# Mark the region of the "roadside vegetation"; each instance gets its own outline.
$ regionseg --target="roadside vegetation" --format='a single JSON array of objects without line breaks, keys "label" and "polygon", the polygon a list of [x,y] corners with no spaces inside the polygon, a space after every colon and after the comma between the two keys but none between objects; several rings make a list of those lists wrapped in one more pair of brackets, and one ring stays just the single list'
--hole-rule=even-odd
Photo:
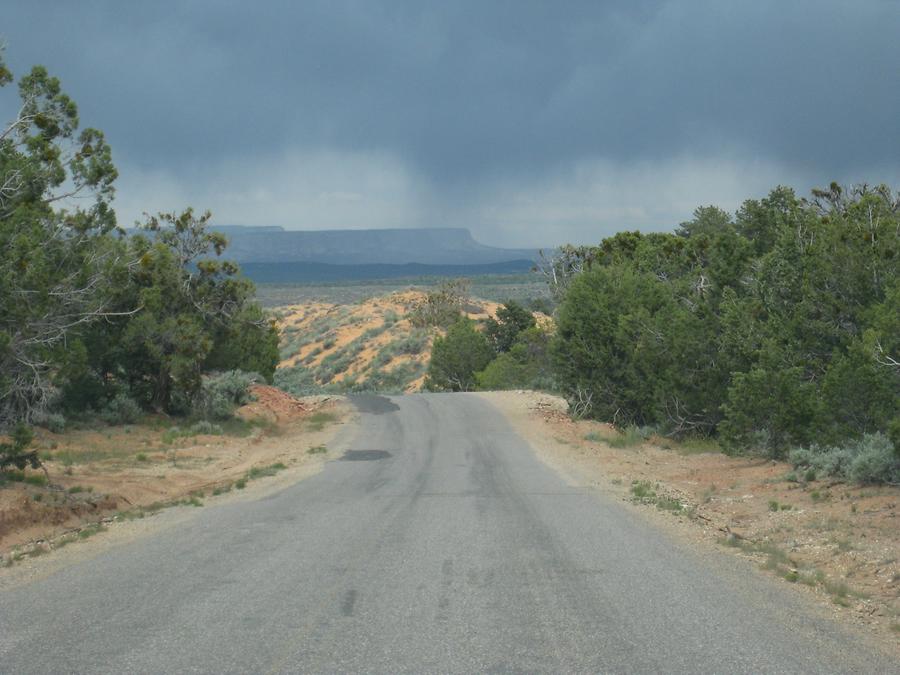
[{"label": "roadside vegetation", "polygon": [[[178,418],[183,426],[214,425],[230,419],[232,410],[246,401],[250,383],[272,379],[277,361],[277,330],[253,299],[254,286],[241,276],[237,266],[221,257],[228,244],[223,236],[209,230],[210,214],[197,215],[192,209],[149,216],[130,237],[119,226],[112,205],[117,171],[103,133],[91,128],[79,130],[78,108],[44,67],[36,66],[18,81],[20,104],[5,106],[20,112],[0,130],[0,339],[0,435],[0,470],[39,469],[42,457],[32,443],[35,424],[58,434],[71,427],[135,424],[151,414]],[[0,87],[14,82],[0,55]]]},{"label": "roadside vegetation", "polygon": [[612,422],[623,434],[609,442],[654,435],[708,447],[711,443],[730,453],[790,460],[800,472],[856,482],[900,484],[900,199],[886,186],[844,188],[834,184],[803,199],[781,186],[761,200],[747,200],[734,216],[714,207],[702,207],[674,233],[621,232],[596,246],[562,247],[538,265],[558,306],[550,321],[538,325],[532,312],[510,301],[481,323],[461,318],[449,327],[450,310],[439,319],[449,330],[435,338],[425,387],[452,391],[529,388],[564,394],[574,417]]},{"label": "roadside vegetation", "polygon": [[861,482],[900,483],[900,199],[889,188],[831,186],[803,200],[782,186],[760,200],[748,200],[733,216],[714,207],[702,207],[673,234],[620,233],[593,247],[567,247],[543,265],[559,303],[551,350],[553,384],[565,395],[575,416],[613,422],[620,429],[637,428],[677,439],[701,437],[716,439],[727,452],[754,454],[793,461],[799,471]]},{"label": "roadside vegetation", "polygon": [[[278,363],[278,332],[275,323],[254,299],[255,288],[225,256],[227,239],[210,229],[211,217],[188,208],[179,213],[150,215],[126,233],[112,208],[117,172],[102,131],[81,128],[77,107],[56,79],[39,65],[18,80],[19,100],[3,107],[18,113],[0,129],[0,504],[0,544],[26,545],[1,561],[42,554],[52,545],[42,538],[64,533],[51,547],[60,547],[102,531],[104,522],[176,504],[202,505],[202,496],[282,470],[287,455],[279,435],[295,421],[317,413],[317,402],[307,405],[268,386]],[[321,439],[315,434],[336,418],[321,409],[310,427],[297,426],[313,445]],[[8,93],[14,80],[0,54],[0,93]]]}]

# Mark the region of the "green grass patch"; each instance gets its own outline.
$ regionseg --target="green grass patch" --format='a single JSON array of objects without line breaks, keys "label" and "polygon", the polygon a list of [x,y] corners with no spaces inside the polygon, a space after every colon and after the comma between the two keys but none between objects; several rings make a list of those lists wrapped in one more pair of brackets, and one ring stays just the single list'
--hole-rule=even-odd
[{"label": "green grass patch", "polygon": [[818,503],[830,501],[832,497],[831,493],[827,491],[814,490],[810,492],[810,498],[814,503]]},{"label": "green grass patch", "polygon": [[311,431],[321,431],[326,425],[335,421],[337,416],[332,413],[320,411],[311,415],[307,421],[307,428]]},{"label": "green grass patch", "polygon": [[141,508],[136,508],[123,511],[118,511],[115,515],[115,520],[128,521],[139,519],[143,519],[145,516],[145,511]]},{"label": "green grass patch", "polygon": [[774,572],[786,580],[793,583],[799,583],[812,587],[821,587],[831,596],[834,603],[844,607],[850,607],[852,598],[863,599],[870,597],[866,593],[853,589],[844,581],[828,579],[822,571],[814,568],[805,570],[799,568],[799,563],[791,558],[788,553],[769,542],[754,542],[733,536],[720,540],[721,544],[742,550],[747,553],[765,555],[766,559],[761,568]]},{"label": "green grass patch", "polygon": [[307,451],[308,454],[325,454],[328,450],[326,446],[323,445],[311,446]]},{"label": "green grass patch", "polygon": [[633,502],[637,503],[654,505],[661,510],[677,513],[683,512],[685,508],[681,501],[677,499],[659,495],[657,493],[658,483],[655,487],[650,481],[633,481],[630,487]]},{"label": "green grass patch", "polygon": [[78,538],[82,540],[86,539],[106,530],[106,526],[101,523],[97,523],[84,526],[77,534]]},{"label": "green grass patch", "polygon": [[113,461],[124,461],[129,459],[133,451],[124,447],[116,450],[86,449],[75,452],[69,449],[61,450],[53,454],[53,460],[61,463],[67,467],[80,464],[87,464],[96,462]]},{"label": "green grass patch", "polygon": [[279,462],[268,466],[262,467],[252,467],[247,473],[246,477],[251,480],[263,477],[276,475],[278,472],[287,468],[283,463]]},{"label": "green grass patch", "polygon": [[597,442],[604,443],[610,447],[619,449],[633,447],[640,445],[649,438],[649,433],[638,427],[634,426],[630,426],[618,431],[614,430],[606,431],[594,431],[589,433],[584,436],[584,440],[592,442]]},{"label": "green grass patch", "polygon": [[228,483],[215,487],[212,491],[212,495],[216,496],[230,492],[232,488],[232,483]]},{"label": "green grass patch", "polygon": [[698,436],[696,437],[688,437],[679,442],[674,445],[674,450],[680,455],[686,456],[700,454],[717,454],[723,452],[720,444],[714,439],[707,437]]},{"label": "green grass patch", "polygon": [[675,513],[678,513],[684,510],[684,506],[679,500],[666,497],[658,497],[655,504],[657,508]]},{"label": "green grass patch", "polygon": [[610,437],[605,441],[610,447],[619,449],[624,448],[628,448],[637,446],[641,444],[646,440],[645,437],[637,427],[631,426],[621,431],[619,434]]},{"label": "green grass patch", "polygon": [[0,486],[8,482],[24,482],[26,475],[24,471],[16,470],[10,470],[0,471]]},{"label": "green grass patch", "polygon": [[633,481],[630,490],[633,501],[643,503],[651,503],[656,501],[657,495],[650,481]]}]

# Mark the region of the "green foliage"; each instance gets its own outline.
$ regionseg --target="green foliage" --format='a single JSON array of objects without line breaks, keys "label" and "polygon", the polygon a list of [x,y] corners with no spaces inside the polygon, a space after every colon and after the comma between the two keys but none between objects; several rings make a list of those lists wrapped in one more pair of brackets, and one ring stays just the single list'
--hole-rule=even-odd
[{"label": "green foliage", "polygon": [[106,403],[101,410],[99,415],[102,420],[110,425],[114,425],[133,424],[139,421],[142,414],[141,408],[131,397],[124,393],[120,392]]},{"label": "green foliage", "polygon": [[[0,276],[0,427],[9,427],[20,421],[28,422],[48,408],[57,393],[53,375],[66,357],[66,341],[76,329],[100,318],[104,312],[103,296],[110,284],[109,269],[115,263],[116,249],[107,235],[116,224],[109,205],[117,172],[102,133],[93,129],[79,130],[77,106],[61,89],[60,81],[38,65],[19,80],[20,104],[11,103],[3,108],[18,111],[16,118],[4,124],[0,144]],[[0,58],[0,87],[12,81],[12,75]],[[64,199],[70,202],[67,209],[53,208]]]},{"label": "green foliage", "polygon": [[257,373],[269,383],[273,382],[275,370],[280,358],[278,346],[279,338],[277,327],[273,321],[269,319],[258,305],[251,303],[244,305],[232,319],[219,324],[213,338],[213,347],[204,364],[204,369],[211,371],[240,370]]},{"label": "green foliage", "polygon": [[[19,80],[20,105],[3,107],[20,111],[0,136],[0,305],[0,429],[13,427],[18,421],[52,423],[60,429],[58,413],[100,412],[100,416],[115,423],[134,420],[138,413],[130,403],[172,413],[189,413],[199,394],[203,374],[211,370],[245,369],[271,377],[278,359],[276,328],[253,301],[253,288],[233,263],[219,259],[227,243],[223,235],[208,231],[209,213],[196,218],[192,210],[147,218],[142,235],[123,237],[110,207],[117,173],[102,133],[94,129],[78,130],[77,106],[43,67],[37,66]],[[0,58],[0,87],[13,78]]]},{"label": "green foliage", "polygon": [[495,349],[498,353],[508,352],[512,348],[521,332],[535,326],[536,322],[532,313],[514,301],[508,301],[497,310],[496,318],[489,318],[485,323],[485,333]]},{"label": "green foliage", "polygon": [[763,450],[773,457],[779,456],[787,448],[808,443],[812,440],[812,429],[819,412],[819,400],[814,386],[803,378],[801,369],[771,370],[755,368],[746,373],[735,373],[728,394],[728,401],[724,407],[727,417],[721,428],[723,435],[732,446],[751,447]]},{"label": "green foliage", "polygon": [[209,212],[197,218],[190,208],[179,214],[163,214],[148,219],[142,228],[149,236],[135,236],[129,242],[132,253],[139,262],[131,272],[118,301],[124,306],[139,306],[142,310],[122,324],[113,347],[119,360],[128,361],[123,374],[132,392],[146,405],[169,412],[186,412],[200,392],[203,372],[212,364],[245,369],[246,364],[261,365],[272,374],[277,356],[277,340],[273,339],[272,326],[252,304],[252,284],[238,276],[238,267],[232,263],[209,257],[221,255],[227,243],[221,234],[207,231]]},{"label": "green foliage", "polygon": [[550,337],[545,331],[535,325],[520,332],[516,337],[516,342],[506,351],[490,362],[485,369],[476,374],[478,389],[491,390],[524,389],[538,389],[553,390],[554,383],[549,361],[549,349]]},{"label": "green foliage", "polygon": [[20,422],[13,430],[9,441],[0,441],[0,470],[12,466],[21,471],[30,465],[33,469],[41,466],[37,448],[29,450],[33,437],[33,431],[26,425]]},{"label": "green foliage", "polygon": [[[847,190],[833,184],[826,190],[815,190],[809,200],[798,199],[790,189],[779,186],[764,199],[746,201],[733,217],[714,207],[701,208],[672,235],[622,232],[589,249],[567,248],[565,291],[557,313],[557,337],[552,348],[557,379],[574,412],[622,424],[653,424],[669,435],[718,435],[730,452],[759,451],[780,458],[792,447],[842,447],[874,433],[884,433],[900,448],[900,348],[900,199],[887,187],[860,186]],[[871,475],[872,469],[860,469],[852,475]],[[888,467],[873,460],[867,466]]]},{"label": "green foliage", "polygon": [[489,363],[486,368],[476,374],[478,388],[484,390],[502,390],[526,388],[534,377],[534,364],[528,363],[521,355],[522,350],[516,346],[508,352],[501,354]]},{"label": "green foliage", "polygon": [[477,330],[473,322],[467,319],[459,319],[448,331],[445,337],[437,336],[433,343],[431,360],[426,379],[426,388],[433,390],[468,391],[474,389],[476,384],[475,374],[487,366],[495,354],[485,335]]}]

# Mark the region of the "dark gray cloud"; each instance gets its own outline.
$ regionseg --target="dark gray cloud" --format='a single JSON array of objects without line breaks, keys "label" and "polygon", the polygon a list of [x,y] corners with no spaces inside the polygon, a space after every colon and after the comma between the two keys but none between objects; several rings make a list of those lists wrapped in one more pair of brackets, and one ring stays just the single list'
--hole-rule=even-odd
[{"label": "dark gray cloud", "polygon": [[[709,2],[356,2],[50,2],[22,1],[6,6],[0,29],[11,63],[20,73],[31,63],[46,63],[80,104],[83,122],[105,129],[123,168],[122,197],[127,209],[156,192],[190,200],[208,199],[224,220],[296,217],[285,225],[447,224],[461,218],[490,237],[536,239],[556,227],[560,237],[593,238],[622,226],[667,227],[688,214],[680,200],[649,204],[679,185],[679,195],[702,202],[729,202],[780,182],[823,183],[832,180],[896,180],[900,174],[900,39],[900,4],[892,0]],[[645,185],[620,185],[624,174]]]}]

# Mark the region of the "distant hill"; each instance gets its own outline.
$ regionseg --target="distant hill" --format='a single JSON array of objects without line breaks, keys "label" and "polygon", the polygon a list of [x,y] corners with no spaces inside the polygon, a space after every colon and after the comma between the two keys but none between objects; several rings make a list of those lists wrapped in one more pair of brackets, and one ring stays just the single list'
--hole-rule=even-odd
[{"label": "distant hill", "polygon": [[401,279],[428,276],[451,277],[466,277],[470,276],[520,274],[528,272],[533,268],[533,262],[529,260],[514,260],[504,262],[469,265],[437,265],[410,263],[400,265],[380,264],[336,265],[314,262],[278,262],[270,263],[246,262],[241,264],[241,269],[246,276],[258,283],[287,283],[320,282],[350,280]]},{"label": "distant hill", "polygon": [[[357,390],[391,392],[417,391],[421,389],[430,358],[433,337],[443,333],[443,329],[415,327],[410,319],[410,313],[426,299],[426,293],[409,290],[371,298],[363,302],[348,304],[335,304],[315,301],[280,307],[276,313],[280,334],[280,363],[275,375],[275,384],[296,395],[323,392],[343,392]],[[467,317],[481,321],[495,315],[499,304],[471,297],[466,304]]]},{"label": "distant hill", "polygon": [[513,261],[530,261],[536,259],[537,251],[532,249],[507,249],[491,247],[477,242],[466,228],[432,228],[293,231],[275,226],[254,227],[244,226],[221,226],[214,228],[229,237],[228,256],[246,267],[246,263],[288,263],[307,262],[334,265],[491,265]]}]

